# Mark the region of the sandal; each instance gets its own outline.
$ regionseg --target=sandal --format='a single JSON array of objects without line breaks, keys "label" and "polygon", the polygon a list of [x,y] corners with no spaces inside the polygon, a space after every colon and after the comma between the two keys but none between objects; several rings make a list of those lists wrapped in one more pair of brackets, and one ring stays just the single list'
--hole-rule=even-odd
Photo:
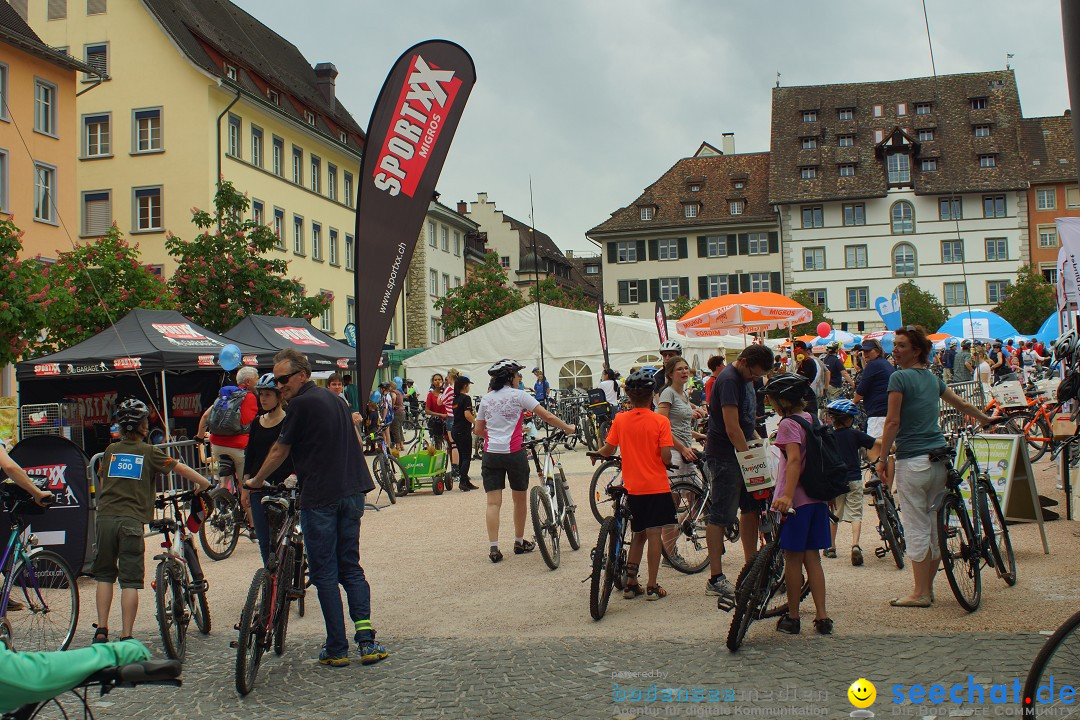
[{"label": "sandal", "polygon": [[503,555],[499,549],[495,548],[489,552],[489,558],[492,563],[498,563],[503,559]]},{"label": "sandal", "polygon": [[535,548],[535,543],[527,540],[522,540],[520,543],[515,540],[514,551],[515,554],[523,554],[532,552]]},{"label": "sandal", "polygon": [[860,545],[853,545],[851,552],[851,562],[853,566],[862,566],[864,561],[863,556]]},{"label": "sandal", "polygon": [[624,586],[623,595],[624,599],[633,599],[645,593],[637,579],[639,563],[626,562],[626,572],[627,578]]},{"label": "sandal", "polygon": [[660,600],[668,595],[667,591],[658,584],[654,586],[647,586],[646,591],[646,600],[651,601]]},{"label": "sandal", "polygon": [[109,643],[109,631],[107,627],[101,627],[96,624],[92,624],[92,627],[96,629],[92,640],[92,644]]}]

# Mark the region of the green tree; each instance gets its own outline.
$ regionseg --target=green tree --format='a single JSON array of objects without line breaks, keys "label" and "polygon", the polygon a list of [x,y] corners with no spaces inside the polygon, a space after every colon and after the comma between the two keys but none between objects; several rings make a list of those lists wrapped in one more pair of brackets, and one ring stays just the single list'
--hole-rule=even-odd
[{"label": "green tree", "polygon": [[524,306],[527,301],[517,289],[509,286],[505,270],[500,266],[498,253],[490,252],[485,255],[484,261],[470,271],[463,285],[448,290],[446,294],[435,301],[435,308],[441,310],[443,327],[447,336],[468,331],[499,318]]},{"label": "green tree", "polygon": [[670,320],[678,320],[691,311],[691,310],[699,304],[686,296],[679,296],[667,306],[667,315]]},{"label": "green tree", "polygon": [[[818,326],[822,321],[834,325],[833,320],[827,316],[830,308],[816,304],[813,296],[807,290],[798,290],[790,295],[790,298],[807,308],[813,313],[811,320],[793,327],[792,332],[793,337],[805,335],[816,335]],[[770,332],[769,337],[787,337],[787,329],[785,329]]]},{"label": "green tree", "polygon": [[1056,289],[1035,269],[1028,264],[1019,269],[1015,283],[1008,285],[1003,299],[993,311],[1001,316],[1016,328],[1019,333],[1026,335],[1034,334],[1049,315],[1057,310]]},{"label": "green tree", "polygon": [[21,239],[23,234],[10,219],[1,219],[0,224],[0,269],[0,367],[16,361],[36,342],[39,334],[45,325],[44,298],[40,293],[45,284],[40,265],[37,260],[19,260],[18,255],[22,248]]},{"label": "green tree", "polygon": [[[595,300],[587,295],[581,290],[577,288],[567,288],[559,285],[551,275],[539,282],[540,299],[541,303],[557,307],[580,310],[595,310]],[[533,283],[529,287],[529,302],[536,302],[537,294],[537,284]]]},{"label": "green tree", "polygon": [[164,242],[169,255],[177,259],[178,267],[168,283],[175,293],[180,312],[216,332],[223,333],[246,315],[256,314],[311,318],[322,313],[333,301],[332,294],[305,296],[303,284],[297,279],[287,277],[288,261],[264,255],[274,247],[276,238],[271,228],[245,218],[250,203],[247,197],[235,189],[232,183],[223,180],[218,185],[214,200],[214,214],[195,209],[191,222],[202,232],[190,242],[172,235]]},{"label": "green tree", "polygon": [[46,335],[39,349],[46,352],[54,352],[74,345],[98,333],[133,309],[171,309],[175,307],[175,299],[164,281],[141,261],[138,244],[131,245],[121,235],[114,224],[103,237],[76,246],[74,250],[60,253],[56,262],[45,270],[45,286],[39,295],[44,310]]},{"label": "green tree", "polygon": [[901,303],[902,321],[905,325],[920,325],[926,329],[928,333],[935,333],[950,317],[949,312],[940,299],[931,293],[924,291],[911,279],[898,286],[898,290]]},{"label": "green tree", "polygon": [[613,303],[609,302],[604,302],[603,306],[605,315],[622,316],[623,314],[621,309],[617,308]]}]

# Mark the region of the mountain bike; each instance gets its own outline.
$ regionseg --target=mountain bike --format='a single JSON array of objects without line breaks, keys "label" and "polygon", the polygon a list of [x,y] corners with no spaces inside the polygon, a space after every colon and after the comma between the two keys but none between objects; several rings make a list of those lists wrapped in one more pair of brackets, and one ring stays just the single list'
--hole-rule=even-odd
[{"label": "mountain bike", "polygon": [[[596,545],[591,552],[590,597],[589,604],[591,617],[597,622],[605,615],[613,587],[624,588],[627,577],[627,565],[631,533],[630,518],[626,488],[620,484],[612,484],[605,487],[605,493],[609,497],[613,515],[603,519]],[[589,457],[603,457],[590,452]]]},{"label": "mountain bike", "polygon": [[25,518],[44,513],[45,509],[34,502],[30,495],[10,482],[0,483],[0,509],[10,515],[12,526],[0,563],[4,580],[0,590],[0,640],[24,652],[58,651],[66,649],[73,639],[79,613],[79,593],[75,575],[60,554],[40,548],[36,536],[25,533],[29,525]]},{"label": "mountain bike", "polygon": [[[536,540],[540,553],[548,567],[553,570],[558,568],[561,560],[560,540],[564,531],[571,548],[576,551],[581,548],[576,519],[576,506],[573,502],[568,484],[556,449],[558,444],[565,441],[566,432],[556,431],[549,433],[546,438],[526,441],[522,445],[530,454],[540,482],[530,490],[530,508]],[[537,447],[543,447],[545,460],[540,461]]]},{"label": "mountain bike", "polygon": [[302,617],[303,601],[307,585],[305,578],[306,563],[296,488],[287,482],[283,485],[270,487],[262,503],[266,509],[273,549],[266,566],[258,569],[253,577],[238,626],[239,638],[233,645],[237,650],[235,681],[237,692],[242,696],[251,693],[263,654],[272,647],[277,656],[284,654],[289,615],[289,603],[296,601]]},{"label": "mountain bike", "polygon": [[[945,462],[947,471],[946,494],[937,511],[937,530],[943,568],[954,595],[960,605],[971,613],[978,608],[981,598],[981,568],[984,563],[995,570],[1008,586],[1014,586],[1017,580],[1015,559],[1008,530],[996,492],[988,476],[980,467],[973,447],[975,430],[972,426],[964,426],[955,433],[956,446],[931,454],[932,459]],[[970,512],[960,486],[967,481],[970,488],[971,506]],[[958,470],[954,464],[954,457],[964,457],[963,464]]]},{"label": "mountain bike", "polygon": [[[224,560],[232,554],[236,546],[241,528],[248,528],[248,520],[240,499],[239,481],[235,473],[234,461],[230,456],[222,455],[218,463],[218,486],[209,492],[212,508],[199,530],[200,542],[208,557],[216,561]],[[253,532],[249,530],[249,534],[253,537]]]},{"label": "mountain bike", "polygon": [[404,480],[406,473],[399,460],[391,454],[387,448],[383,432],[386,426],[382,424],[378,430],[370,435],[375,444],[377,452],[373,461],[373,472],[375,480],[380,490],[380,495],[385,492],[391,504],[396,504],[397,496],[397,489]]},{"label": "mountain bike", "polygon": [[[1035,658],[1024,683],[1022,701],[1023,714],[1027,717],[1068,718],[1075,715],[1075,702],[1071,695],[1067,698],[1055,690],[1055,677],[1058,690],[1064,686],[1075,686],[1080,658],[1080,611],[1067,619],[1048,639]],[[1050,698],[1039,690],[1044,686],[1049,688]]]},{"label": "mountain bike", "polygon": [[[153,520],[148,523],[150,534],[162,533],[163,537],[161,545],[164,551],[153,558],[158,561],[152,586],[155,594],[156,618],[165,651],[168,657],[183,661],[186,653],[187,629],[193,616],[200,632],[205,635],[211,631],[211,620],[207,599],[208,584],[203,574],[192,534],[184,521],[180,503],[195,498],[196,492],[192,490],[163,492],[155,498],[155,508],[165,510],[171,508],[171,516]],[[173,532],[177,535],[183,550],[178,552],[173,541]]]},{"label": "mountain bike", "polygon": [[[678,534],[672,541],[662,543],[662,554],[672,568],[685,574],[701,573],[709,564],[706,534],[707,509],[712,489],[712,484],[705,462],[700,459],[683,465],[692,469],[693,474],[672,483],[671,489],[675,505]],[[726,529],[727,539],[732,542],[738,539],[738,525],[736,521],[732,537],[731,527]]]},{"label": "mountain bike", "polygon": [[604,460],[594,472],[590,482],[589,498],[591,511],[598,523],[602,524],[612,510],[613,496],[607,492],[607,488],[615,486],[622,487],[622,462],[620,456],[603,457],[597,454],[596,458]]},{"label": "mountain bike", "polygon": [[904,569],[904,554],[906,547],[903,528],[899,515],[899,511],[892,493],[877,475],[873,464],[868,462],[863,465],[862,469],[867,479],[864,485],[864,496],[870,496],[877,515],[878,522],[876,528],[883,545],[873,550],[878,558],[885,558],[890,552],[898,569]]}]

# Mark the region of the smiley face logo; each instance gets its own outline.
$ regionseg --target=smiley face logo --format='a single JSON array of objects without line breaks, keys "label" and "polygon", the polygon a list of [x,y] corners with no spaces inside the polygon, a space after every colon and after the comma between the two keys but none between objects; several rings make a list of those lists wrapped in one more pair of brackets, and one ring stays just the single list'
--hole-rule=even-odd
[{"label": "smiley face logo", "polygon": [[871,682],[864,678],[860,678],[848,688],[848,698],[852,705],[857,708],[864,709],[873,704],[876,698],[876,688]]}]

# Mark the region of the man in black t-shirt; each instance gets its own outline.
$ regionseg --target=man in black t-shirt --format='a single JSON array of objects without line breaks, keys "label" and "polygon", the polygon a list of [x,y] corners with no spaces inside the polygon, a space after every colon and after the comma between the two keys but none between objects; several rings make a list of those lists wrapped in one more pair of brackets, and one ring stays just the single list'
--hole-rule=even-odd
[{"label": "man in black t-shirt", "polygon": [[835,341],[826,345],[826,354],[822,361],[829,372],[827,384],[825,390],[827,402],[841,397],[843,382],[850,382],[850,378],[838,354],[840,345]]},{"label": "man in black t-shirt", "polygon": [[801,354],[804,358],[796,365],[796,373],[807,379],[808,387],[805,398],[805,411],[816,416],[818,412],[818,399],[814,388],[819,384],[815,382],[819,371],[818,362],[813,358],[812,353],[804,341],[799,340],[794,343],[794,351],[796,358]]}]

